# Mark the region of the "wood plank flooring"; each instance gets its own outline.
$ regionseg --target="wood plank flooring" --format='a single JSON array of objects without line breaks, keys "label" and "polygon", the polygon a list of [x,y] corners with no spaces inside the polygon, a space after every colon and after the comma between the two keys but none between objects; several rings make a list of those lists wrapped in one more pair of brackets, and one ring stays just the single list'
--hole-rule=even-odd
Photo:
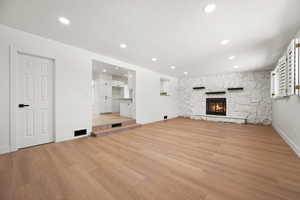
[{"label": "wood plank flooring", "polygon": [[0,200],[129,200],[141,199],[146,200],[286,200],[300,200],[300,160],[270,126],[243,125],[219,123],[178,118],[169,121],[150,124],[137,129],[130,130],[120,133],[95,138],[91,137],[66,142],[49,144],[25,149],[12,153],[0,156]]}]

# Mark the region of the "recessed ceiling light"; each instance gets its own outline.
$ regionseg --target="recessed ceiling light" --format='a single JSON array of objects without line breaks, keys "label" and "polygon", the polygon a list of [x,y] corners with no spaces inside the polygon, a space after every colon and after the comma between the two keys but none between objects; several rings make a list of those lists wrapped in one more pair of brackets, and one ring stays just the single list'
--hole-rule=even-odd
[{"label": "recessed ceiling light", "polygon": [[61,23],[65,25],[69,25],[70,24],[70,20],[64,17],[59,17],[60,24]]},{"label": "recessed ceiling light", "polygon": [[120,44],[120,47],[123,48],[127,48],[127,45],[125,44]]},{"label": "recessed ceiling light", "polygon": [[105,69],[103,69],[104,74],[106,72],[108,71]]},{"label": "recessed ceiling light", "polygon": [[226,45],[231,41],[229,40],[222,40],[221,43],[222,45]]},{"label": "recessed ceiling light", "polygon": [[188,72],[184,72],[184,75],[188,75]]},{"label": "recessed ceiling light", "polygon": [[230,60],[234,60],[235,58],[235,56],[231,56],[227,58]]},{"label": "recessed ceiling light", "polygon": [[216,7],[216,5],[214,4],[209,4],[205,6],[204,11],[206,13],[210,13],[214,11],[215,11]]},{"label": "recessed ceiling light", "polygon": [[177,67],[174,66],[169,67],[173,70]]},{"label": "recessed ceiling light", "polygon": [[234,67],[235,69],[239,68],[239,66],[235,65]]},{"label": "recessed ceiling light", "polygon": [[155,62],[157,61],[157,58],[152,58],[152,61]]}]

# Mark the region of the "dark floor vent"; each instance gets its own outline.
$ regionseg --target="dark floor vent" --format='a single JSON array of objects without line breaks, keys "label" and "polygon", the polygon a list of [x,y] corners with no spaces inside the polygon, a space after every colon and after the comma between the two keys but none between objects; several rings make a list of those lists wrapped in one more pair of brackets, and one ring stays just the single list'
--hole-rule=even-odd
[{"label": "dark floor vent", "polygon": [[87,129],[84,129],[80,130],[76,130],[74,131],[74,135],[75,137],[85,135],[87,135]]},{"label": "dark floor vent", "polygon": [[111,128],[120,127],[122,126],[122,123],[115,123],[111,125],[113,127]]}]

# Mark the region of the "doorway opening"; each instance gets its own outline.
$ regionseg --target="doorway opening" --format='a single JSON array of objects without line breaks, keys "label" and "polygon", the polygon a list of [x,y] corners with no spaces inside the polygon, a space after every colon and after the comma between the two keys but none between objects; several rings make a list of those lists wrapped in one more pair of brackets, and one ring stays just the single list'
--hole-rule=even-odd
[{"label": "doorway opening", "polygon": [[115,128],[132,124],[136,123],[135,117],[136,113],[135,96],[136,86],[136,75],[135,71],[129,70],[121,67],[98,61],[94,60],[93,59],[92,82],[93,113],[93,132],[101,130]]}]

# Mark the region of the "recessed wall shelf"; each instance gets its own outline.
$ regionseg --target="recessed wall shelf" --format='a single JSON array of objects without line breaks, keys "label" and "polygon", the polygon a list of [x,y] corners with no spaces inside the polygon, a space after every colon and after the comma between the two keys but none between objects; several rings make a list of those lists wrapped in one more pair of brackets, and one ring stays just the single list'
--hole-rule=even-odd
[{"label": "recessed wall shelf", "polygon": [[207,95],[220,94],[226,94],[226,92],[224,91],[217,91],[215,92],[206,92]]},{"label": "recessed wall shelf", "polygon": [[201,90],[205,89],[205,87],[193,87],[193,90]]},{"label": "recessed wall shelf", "polygon": [[239,87],[235,88],[227,88],[228,91],[235,91],[240,90],[244,90],[244,88],[242,87]]},{"label": "recessed wall shelf", "polygon": [[170,81],[169,79],[161,78],[160,79],[160,96],[170,96]]}]

